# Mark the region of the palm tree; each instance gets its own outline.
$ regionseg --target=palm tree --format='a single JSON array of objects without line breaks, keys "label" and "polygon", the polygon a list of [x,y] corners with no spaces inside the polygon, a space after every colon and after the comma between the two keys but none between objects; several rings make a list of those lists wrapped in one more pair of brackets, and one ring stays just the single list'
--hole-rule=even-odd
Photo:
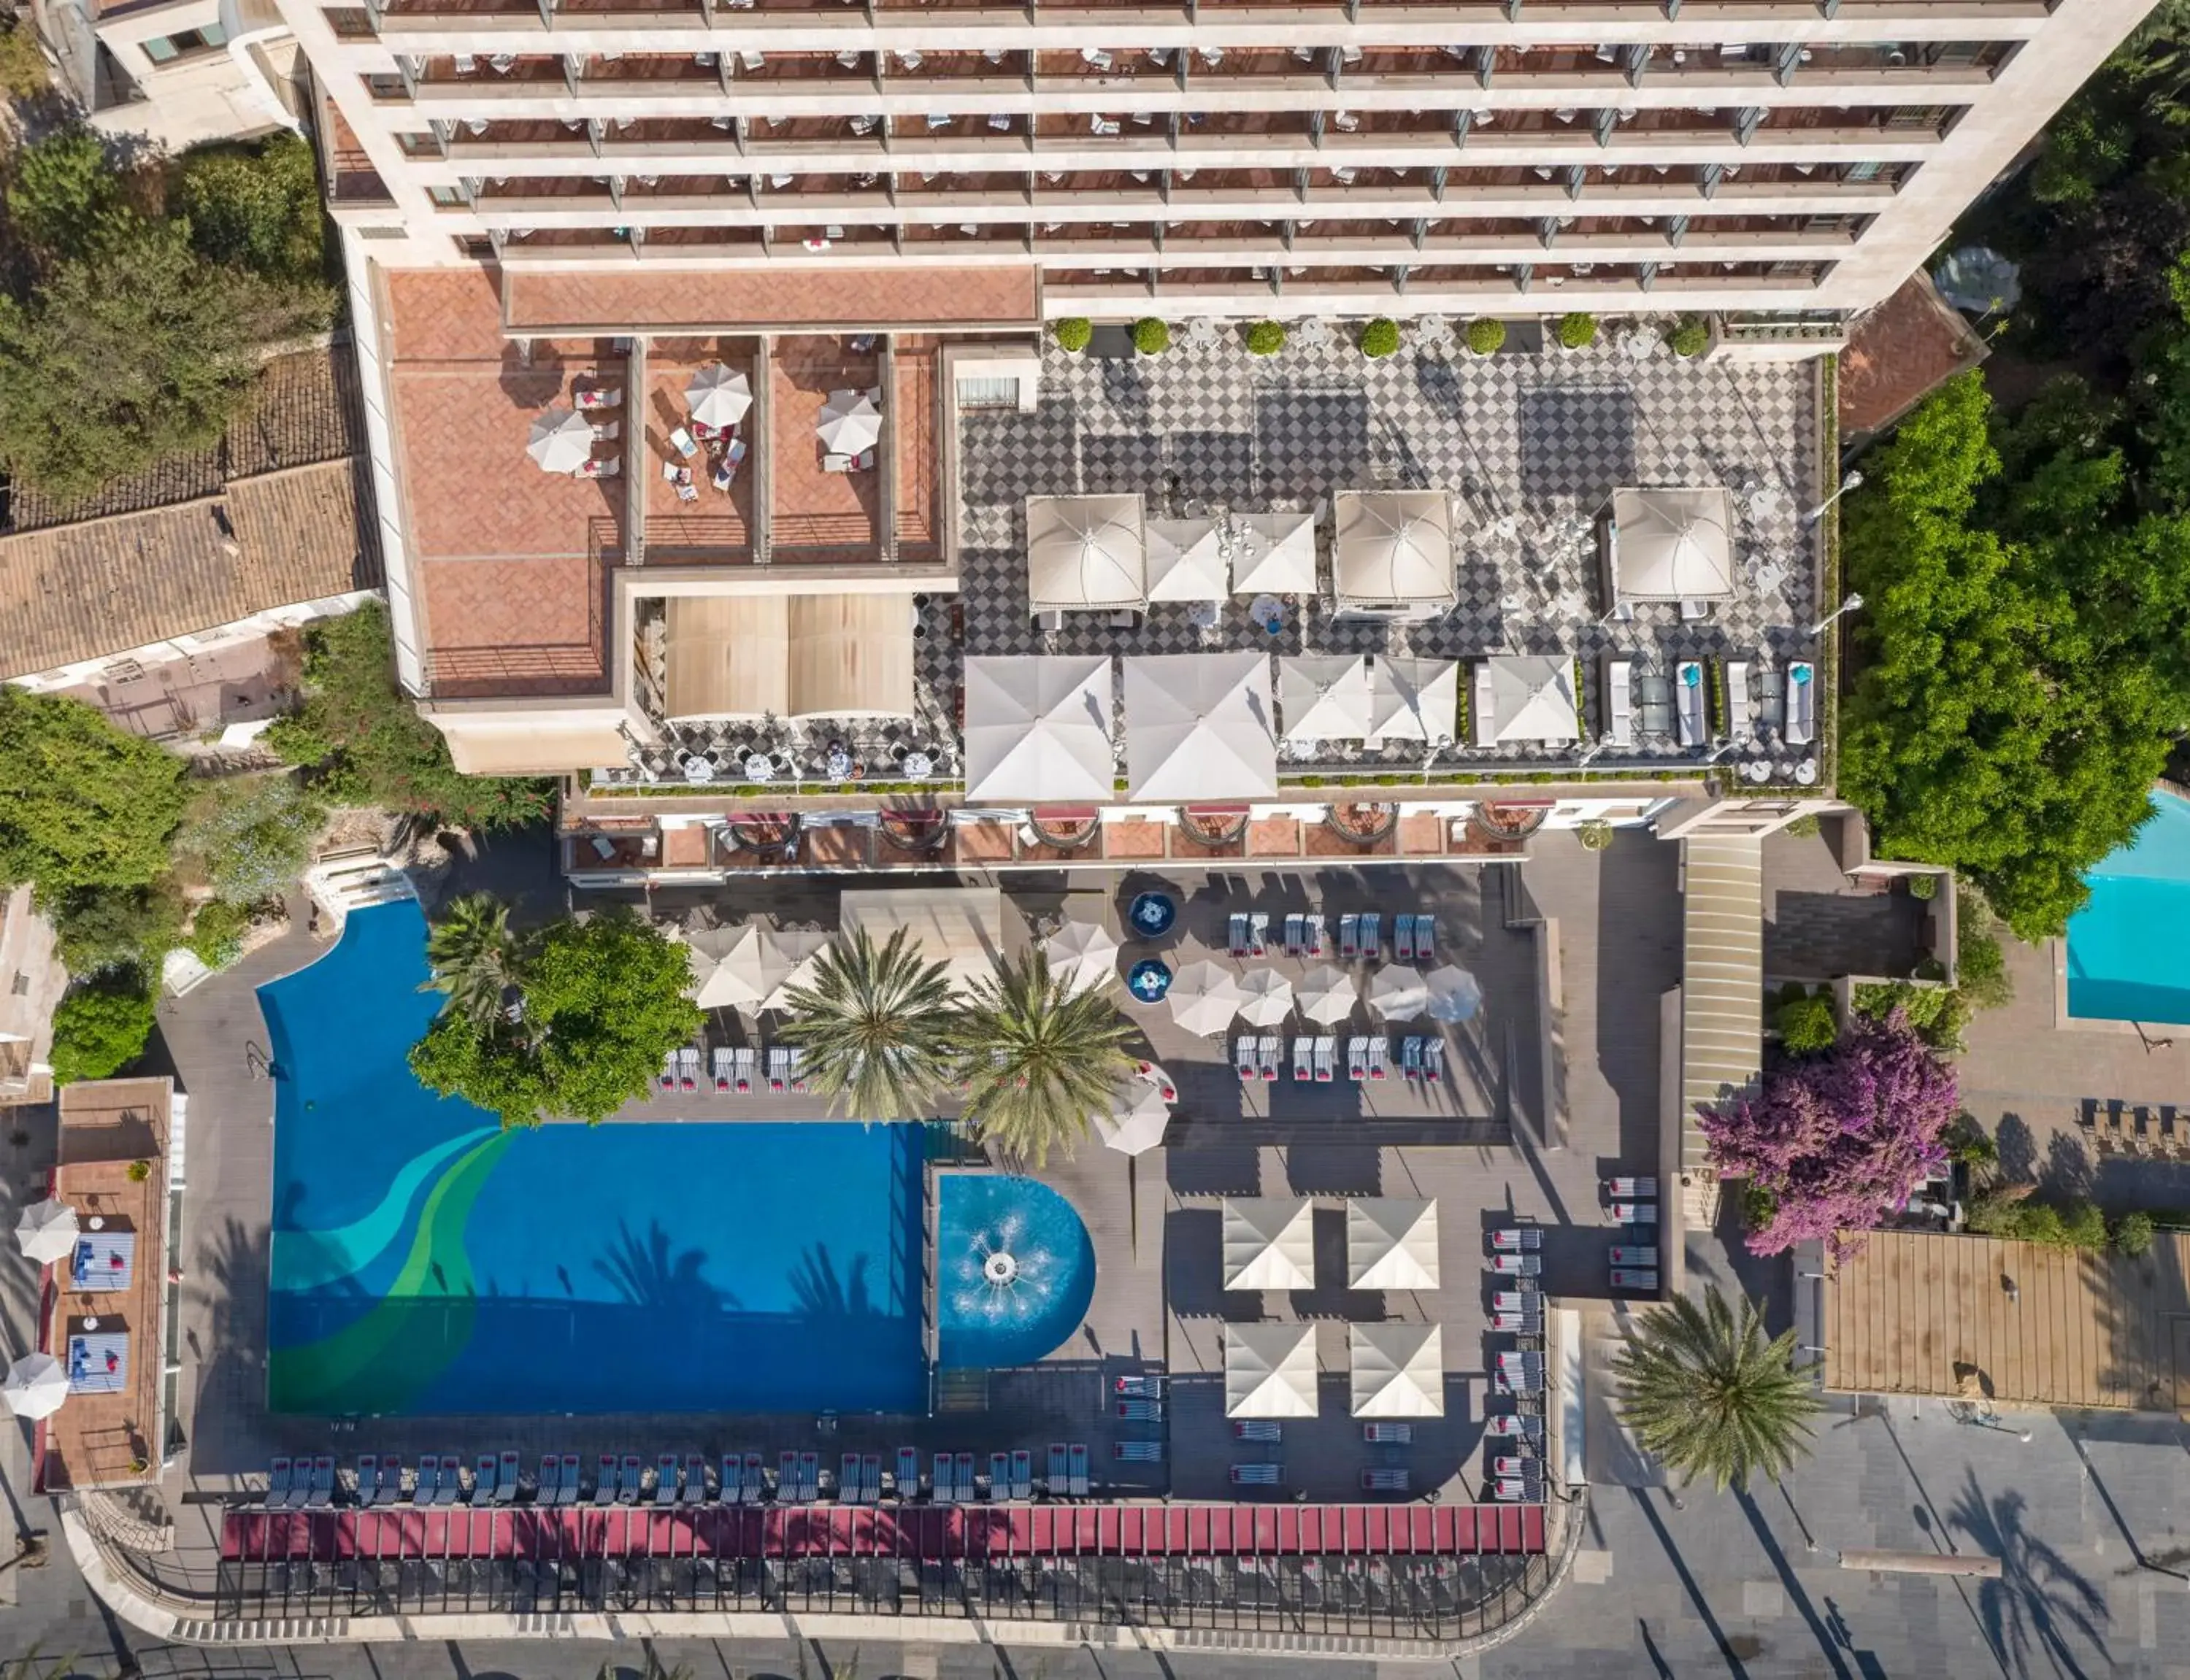
[{"label": "palm tree", "polygon": [[1092,1119],[1113,1104],[1118,1081],[1132,1064],[1122,1045],[1132,1029],[1101,988],[1075,992],[1065,976],[1052,976],[1046,954],[1035,947],[1019,963],[1000,962],[993,975],[977,982],[961,1024],[961,1082],[965,1093],[963,1117],[977,1139],[995,1145],[1008,1162],[1041,1166],[1053,1147],[1069,1148],[1085,1135]]},{"label": "palm tree", "polygon": [[427,953],[431,972],[418,990],[443,992],[452,1007],[481,1027],[491,1027],[502,1015],[508,990],[517,982],[519,943],[508,926],[508,908],[489,892],[463,895],[449,902],[428,934]]},{"label": "palm tree", "polygon": [[1701,1305],[1684,1296],[1642,1314],[1614,1362],[1620,1382],[1617,1409],[1643,1448],[1686,1485],[1699,1475],[1708,1476],[1721,1492],[1731,1485],[1745,1490],[1753,1469],[1777,1480],[1808,1450],[1809,1420],[1821,1407],[1808,1374],[1796,1372],[1790,1360],[1796,1332],[1766,1338],[1757,1303],[1744,1296],[1738,1321],[1724,1294],[1712,1287]]},{"label": "palm tree", "polygon": [[950,1069],[954,1010],[945,964],[923,961],[906,929],[900,927],[878,948],[864,928],[828,947],[818,962],[812,982],[790,987],[785,996],[791,1018],[781,1033],[786,1041],[803,1047],[805,1075],[813,1089],[840,1103],[844,1111],[864,1121],[922,1118]]}]

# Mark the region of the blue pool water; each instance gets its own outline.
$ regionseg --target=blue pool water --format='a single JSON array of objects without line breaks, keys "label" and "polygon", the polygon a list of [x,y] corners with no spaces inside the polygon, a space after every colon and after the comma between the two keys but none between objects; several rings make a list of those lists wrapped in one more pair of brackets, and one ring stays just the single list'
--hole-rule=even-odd
[{"label": "blue pool water", "polygon": [[1051,1188],[1026,1178],[980,1174],[948,1174],[939,1179],[938,1215],[938,1299],[939,1364],[946,1367],[1020,1366],[1035,1362],[1072,1337],[1092,1300],[1097,1263],[1089,1234],[1071,1204]]},{"label": "blue pool water", "polygon": [[2067,957],[2068,1012],[2072,1016],[2190,1025],[2190,803],[2168,794],[2153,795],[2153,814],[2127,845],[2109,856],[2086,876],[2091,898],[2068,923]]},{"label": "blue pool water", "polygon": [[277,1412],[404,1414],[678,1411],[922,1411],[926,1389],[920,1332],[922,1128],[845,1123],[563,1124],[503,1134],[492,1116],[419,1087],[405,1059],[440,1002],[423,993],[424,920],[415,903],[354,912],[340,943],[315,965],[259,990],[278,1072],[269,1312],[269,1400]]}]

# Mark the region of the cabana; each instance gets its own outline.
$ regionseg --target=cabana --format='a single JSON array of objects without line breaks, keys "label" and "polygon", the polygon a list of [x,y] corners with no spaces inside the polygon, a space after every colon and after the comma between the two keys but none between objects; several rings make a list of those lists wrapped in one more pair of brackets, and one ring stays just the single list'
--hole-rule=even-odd
[{"label": "cabana", "polygon": [[1221,1202],[1223,1287],[1229,1290],[1306,1290],[1313,1287],[1314,1263],[1312,1208],[1306,1198],[1260,1197],[1224,1197]]},{"label": "cabana", "polygon": [[1347,1203],[1347,1257],[1348,1287],[1356,1289],[1435,1290],[1440,1287],[1438,1223],[1436,1201],[1361,1196]]},{"label": "cabana", "polygon": [[1003,950],[1001,891],[992,887],[933,887],[846,891],[840,895],[839,922],[847,937],[864,930],[877,947],[885,944],[898,928],[907,929],[923,960],[942,963],[953,990],[963,996],[975,981],[992,974]]},{"label": "cabana", "polygon": [[1294,1418],[1315,1417],[1319,1411],[1317,1389],[1318,1362],[1313,1326],[1303,1324],[1228,1324],[1224,1326],[1225,1413],[1228,1418]]},{"label": "cabana", "polygon": [[1030,601],[1034,612],[1142,607],[1148,600],[1143,503],[1138,495],[1108,495],[1090,496],[1032,496],[1026,502]]},{"label": "cabana", "polygon": [[1722,486],[1679,489],[1618,489],[1614,491],[1600,527],[1600,551],[1606,595],[1613,606],[1637,602],[1699,602],[1726,598],[1733,595],[1733,500]]},{"label": "cabana", "polygon": [[1424,617],[1444,611],[1457,602],[1450,498],[1444,490],[1340,491],[1333,497],[1336,527],[1333,555],[1333,596],[1337,610],[1386,616]]},{"label": "cabana", "polygon": [[1349,1325],[1351,1415],[1362,1418],[1439,1417],[1446,1412],[1441,1327],[1436,1325],[1382,1322]]}]

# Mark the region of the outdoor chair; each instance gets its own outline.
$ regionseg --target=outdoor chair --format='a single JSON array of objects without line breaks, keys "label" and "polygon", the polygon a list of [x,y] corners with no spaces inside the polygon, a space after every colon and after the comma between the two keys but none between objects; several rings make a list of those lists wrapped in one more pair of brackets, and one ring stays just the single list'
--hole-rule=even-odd
[{"label": "outdoor chair", "polygon": [[1369,1076],[1369,1042],[1365,1036],[1349,1037],[1347,1047],[1348,1078],[1352,1083],[1360,1083]]},{"label": "outdoor chair", "polygon": [[1339,932],[1339,954],[1342,961],[1353,961],[1359,953],[1359,930],[1361,919],[1356,914],[1344,914],[1340,918]]},{"label": "outdoor chair", "polygon": [[1254,1035],[1241,1035],[1236,1041],[1234,1053],[1235,1069],[1242,1083],[1251,1083],[1257,1077],[1257,1040]]},{"label": "outdoor chair", "polygon": [[1411,964],[1415,957],[1414,932],[1416,918],[1412,914],[1402,914],[1395,917],[1394,930],[1394,950],[1397,961]]},{"label": "outdoor chair", "polygon": [[1259,1053],[1261,1077],[1264,1082],[1274,1082],[1279,1078],[1282,1057],[1282,1038],[1279,1034],[1266,1034],[1260,1038]]},{"label": "outdoor chair", "polygon": [[1243,1420],[1234,1421],[1233,1428],[1235,1438],[1244,1441],[1274,1443],[1281,1440],[1282,1427],[1279,1422],[1274,1420]]},{"label": "outdoor chair", "polygon": [[1304,931],[1306,936],[1305,956],[1313,959],[1321,959],[1327,953],[1327,931],[1325,919],[1321,914],[1312,914],[1304,918]]},{"label": "outdoor chair", "polygon": [[1336,1037],[1330,1035],[1318,1036],[1314,1042],[1315,1077],[1318,1083],[1332,1083],[1335,1078],[1336,1055]]},{"label": "outdoor chair", "polygon": [[1267,957],[1268,952],[1268,939],[1269,918],[1267,913],[1255,912],[1250,918],[1249,940],[1251,954],[1257,958]]},{"label": "outdoor chair", "polygon": [[1410,1082],[1418,1081],[1421,1078],[1422,1059],[1422,1041],[1419,1037],[1409,1036],[1403,1041],[1401,1063],[1403,1077]]},{"label": "outdoor chair", "polygon": [[1263,1463],[1245,1463],[1230,1466],[1229,1480],[1234,1485],[1275,1486],[1280,1484],[1282,1467],[1277,1464]]},{"label": "outdoor chair", "polygon": [[1388,1041],[1382,1033],[1370,1036],[1368,1041],[1368,1077],[1372,1081],[1385,1081],[1388,1077]]},{"label": "outdoor chair", "polygon": [[1228,918],[1228,954],[1235,959],[1243,959],[1250,955],[1249,918],[1245,913],[1231,914]]},{"label": "outdoor chair", "polygon": [[1425,1041],[1423,1055],[1422,1077],[1425,1083],[1442,1083],[1444,1046],[1442,1038],[1431,1037]]},{"label": "outdoor chair", "polygon": [[1312,1083],[1314,1078],[1313,1058],[1313,1040],[1306,1037],[1296,1037],[1292,1042],[1292,1076],[1295,1083]]},{"label": "outdoor chair", "polygon": [[1404,1423],[1385,1422],[1372,1422],[1363,1424],[1362,1436],[1364,1443],[1371,1445],[1410,1445],[1412,1437],[1412,1425]]},{"label": "outdoor chair", "polygon": [[711,1063],[712,1086],[718,1095],[727,1095],[732,1090],[735,1080],[735,1054],[729,1047],[718,1046],[711,1049]]},{"label": "outdoor chair", "polygon": [[1287,914],[1284,922],[1283,948],[1286,957],[1299,957],[1305,947],[1304,917],[1297,913]]},{"label": "outdoor chair", "polygon": [[1362,914],[1358,931],[1358,953],[1364,960],[1380,960],[1382,951],[1382,913]]}]

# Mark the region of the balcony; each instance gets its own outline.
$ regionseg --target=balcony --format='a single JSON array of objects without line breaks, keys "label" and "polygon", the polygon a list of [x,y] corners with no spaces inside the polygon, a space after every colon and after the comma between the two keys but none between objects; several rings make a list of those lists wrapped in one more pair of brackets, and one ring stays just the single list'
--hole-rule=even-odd
[{"label": "balcony", "polygon": [[1025,208],[1032,201],[1025,171],[972,171],[904,172],[894,177],[896,202],[906,207],[931,210],[940,205],[979,204],[989,209],[1007,206]]},{"label": "balcony", "polygon": [[420,88],[440,89],[459,85],[487,88],[549,85],[559,89],[566,85],[565,60],[559,54],[499,54],[484,57],[470,54],[455,54],[426,59],[414,77]]},{"label": "balcony", "polygon": [[877,86],[873,54],[848,48],[835,54],[797,52],[763,53],[748,48],[729,54],[734,92],[741,89],[769,93],[824,92],[835,88],[872,90]]},{"label": "balcony", "polygon": [[669,90],[717,88],[723,82],[718,54],[713,52],[673,54],[592,54],[577,60],[580,87],[585,90],[642,92],[652,88]]},{"label": "balcony", "polygon": [[993,48],[985,51],[949,51],[899,50],[883,54],[882,71],[885,90],[894,95],[945,97],[972,93],[1022,91],[1030,87],[1028,62],[1032,54]]}]

